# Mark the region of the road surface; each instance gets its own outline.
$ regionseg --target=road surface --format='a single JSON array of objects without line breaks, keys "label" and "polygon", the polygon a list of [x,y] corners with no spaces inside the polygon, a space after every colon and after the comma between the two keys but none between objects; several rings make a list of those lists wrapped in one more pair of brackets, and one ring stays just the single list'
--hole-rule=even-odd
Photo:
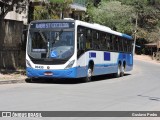
[{"label": "road surface", "polygon": [[[56,81],[52,82],[45,82],[10,84],[0,85],[0,111],[160,111],[160,64],[156,64],[144,61],[134,60],[134,69],[132,72],[128,73],[123,77],[119,78],[113,78],[109,76],[103,76],[94,78],[94,82],[84,83],[79,81],[67,80],[62,80],[59,82]],[[124,118],[120,118],[117,120],[134,120],[132,119]],[[72,117],[71,120],[78,120],[82,118],[77,118]],[[57,120],[61,120],[61,119],[65,120],[70,118],[57,118]],[[107,120],[104,118],[93,118],[92,120],[102,119]],[[153,120],[153,118],[145,118],[143,120]],[[144,118],[134,118],[136,120],[141,120]],[[112,120],[118,119],[116,118],[106,118]],[[41,120],[45,118],[36,118],[36,120]],[[83,119],[87,120],[91,119],[91,118],[83,118]],[[154,119],[158,120],[159,118],[154,118]],[[34,119],[33,117],[28,119]],[[53,119],[52,117],[47,119]]]}]

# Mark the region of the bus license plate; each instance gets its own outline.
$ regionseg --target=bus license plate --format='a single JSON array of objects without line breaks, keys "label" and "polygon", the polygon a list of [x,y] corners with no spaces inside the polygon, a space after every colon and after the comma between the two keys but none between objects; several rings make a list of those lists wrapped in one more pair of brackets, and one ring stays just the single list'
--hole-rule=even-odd
[{"label": "bus license plate", "polygon": [[45,72],[44,75],[47,76],[52,76],[54,74],[51,72]]}]

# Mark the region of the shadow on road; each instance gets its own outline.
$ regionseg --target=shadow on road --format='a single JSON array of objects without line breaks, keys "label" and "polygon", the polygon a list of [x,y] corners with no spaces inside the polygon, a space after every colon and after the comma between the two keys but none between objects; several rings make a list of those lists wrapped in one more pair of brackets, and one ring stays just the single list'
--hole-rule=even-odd
[{"label": "shadow on road", "polygon": [[82,83],[81,80],[82,79],[68,79],[64,78],[62,79],[58,79],[44,78],[36,78],[34,79],[26,79],[25,81],[28,83],[34,83],[47,84],[77,84]]},{"label": "shadow on road", "polygon": [[[82,78],[72,79],[68,79],[64,78],[62,79],[58,79],[44,78],[37,78],[31,79],[27,78],[25,81],[28,83],[32,83],[47,84],[80,84],[85,83]],[[105,80],[109,80],[113,79],[114,80],[115,79],[112,74],[106,74],[108,75],[104,75],[96,76],[92,77],[92,81],[90,82],[96,82]],[[129,75],[131,74],[125,74],[124,77]]]}]

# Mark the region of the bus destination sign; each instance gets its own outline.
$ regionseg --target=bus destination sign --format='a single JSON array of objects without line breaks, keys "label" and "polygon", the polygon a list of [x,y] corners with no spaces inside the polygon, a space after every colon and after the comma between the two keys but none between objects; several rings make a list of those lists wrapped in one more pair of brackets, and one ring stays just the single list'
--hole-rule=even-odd
[{"label": "bus destination sign", "polygon": [[33,23],[31,24],[31,28],[42,29],[46,29],[59,28],[73,28],[74,24],[74,23],[69,22],[71,23],[63,22],[48,22],[44,23]]}]

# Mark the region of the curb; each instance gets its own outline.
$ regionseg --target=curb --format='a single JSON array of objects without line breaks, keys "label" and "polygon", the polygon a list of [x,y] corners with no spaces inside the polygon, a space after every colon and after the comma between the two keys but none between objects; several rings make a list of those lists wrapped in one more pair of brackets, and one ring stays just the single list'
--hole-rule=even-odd
[{"label": "curb", "polygon": [[3,84],[9,84],[22,83],[26,83],[26,80],[25,79],[21,79],[19,80],[0,80],[0,85]]}]

